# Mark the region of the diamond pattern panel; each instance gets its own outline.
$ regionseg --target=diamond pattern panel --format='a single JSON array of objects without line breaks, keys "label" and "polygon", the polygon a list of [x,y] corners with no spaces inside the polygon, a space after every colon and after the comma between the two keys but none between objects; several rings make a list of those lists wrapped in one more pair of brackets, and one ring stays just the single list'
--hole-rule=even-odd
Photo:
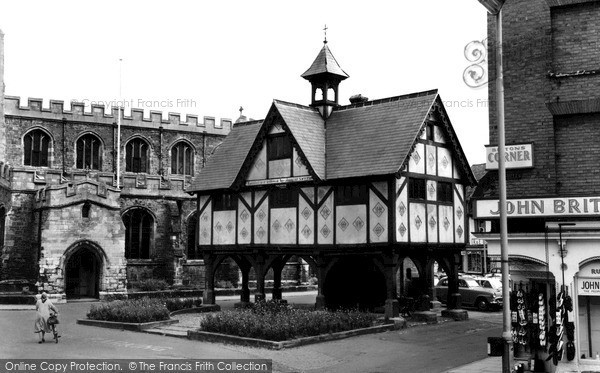
[{"label": "diamond pattern panel", "polygon": [[377,223],[377,224],[373,229],[373,231],[377,237],[379,237],[384,233],[385,229],[381,224]]},{"label": "diamond pattern panel", "polygon": [[344,218],[343,218],[339,221],[338,225],[342,231],[345,231],[349,225],[348,221]]}]

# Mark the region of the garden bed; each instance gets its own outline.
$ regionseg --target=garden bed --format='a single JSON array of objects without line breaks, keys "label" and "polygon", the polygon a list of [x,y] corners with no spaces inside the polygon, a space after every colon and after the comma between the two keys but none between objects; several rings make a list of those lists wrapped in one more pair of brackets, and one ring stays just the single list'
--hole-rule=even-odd
[{"label": "garden bed", "polygon": [[171,319],[158,321],[140,323],[118,322],[102,320],[82,319],[78,319],[77,324],[115,329],[134,331],[143,331],[147,329],[155,328],[161,326],[175,324],[180,321]]},{"label": "garden bed", "polygon": [[298,338],[285,341],[273,341],[254,338],[242,337],[225,334],[207,332],[199,330],[187,332],[188,339],[210,342],[217,342],[273,349],[277,350],[305,345],[347,338],[354,336],[369,334],[401,329],[405,327],[405,323],[401,321],[388,324],[327,334],[323,334],[315,336]]},{"label": "garden bed", "polygon": [[396,329],[405,326],[402,322],[386,324],[376,315],[350,310],[334,311],[301,309],[292,307],[285,302],[275,301],[254,303],[248,308],[222,312],[208,315],[200,320],[200,329],[188,332],[188,338],[193,339],[211,341],[218,341],[257,346],[277,349],[321,341],[344,338],[355,335]]}]

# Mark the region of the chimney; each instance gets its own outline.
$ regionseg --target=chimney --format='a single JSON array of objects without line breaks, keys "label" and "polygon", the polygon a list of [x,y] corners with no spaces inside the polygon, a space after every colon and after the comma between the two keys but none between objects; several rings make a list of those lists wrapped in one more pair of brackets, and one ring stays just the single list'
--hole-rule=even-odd
[{"label": "chimney", "polygon": [[352,96],[349,98],[351,104],[363,103],[369,100],[368,97],[363,96],[360,94],[356,94]]}]

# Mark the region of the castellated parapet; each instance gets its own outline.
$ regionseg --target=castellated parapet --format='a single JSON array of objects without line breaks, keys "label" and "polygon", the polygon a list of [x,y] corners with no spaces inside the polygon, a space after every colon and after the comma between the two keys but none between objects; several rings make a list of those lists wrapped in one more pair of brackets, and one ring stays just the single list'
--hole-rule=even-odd
[{"label": "castellated parapet", "polygon": [[39,98],[27,98],[27,106],[21,106],[21,98],[14,96],[5,96],[4,103],[5,107],[4,111],[7,116],[18,116],[59,121],[63,120],[99,124],[114,125],[117,121],[119,108],[122,112],[121,125],[136,128],[144,128],[172,130],[188,132],[204,133],[218,135],[227,135],[231,129],[232,119],[222,118],[218,121],[215,117],[205,116],[200,121],[197,115],[186,114],[185,121],[181,121],[181,113],[170,113],[164,119],[162,111],[150,111],[150,117],[144,117],[144,109],[131,108],[131,116],[125,116],[123,108],[112,107],[108,114],[104,105],[91,105],[91,111],[85,111],[85,103],[72,101],[70,111],[64,109],[64,101],[58,100],[50,100],[49,109],[42,106],[43,100]]},{"label": "castellated parapet", "polygon": [[[80,182],[49,186],[39,190],[35,197],[35,209],[40,215],[39,282],[40,288],[54,295],[58,299],[66,299],[64,292],[67,285],[65,281],[66,266],[71,256],[79,249],[84,247],[91,251],[98,262],[99,277],[98,290],[101,298],[126,293],[127,278],[126,263],[123,248],[125,244],[125,230],[120,213],[119,190],[103,183],[92,180],[86,180]],[[65,237],[69,237],[69,241],[65,242]]]}]

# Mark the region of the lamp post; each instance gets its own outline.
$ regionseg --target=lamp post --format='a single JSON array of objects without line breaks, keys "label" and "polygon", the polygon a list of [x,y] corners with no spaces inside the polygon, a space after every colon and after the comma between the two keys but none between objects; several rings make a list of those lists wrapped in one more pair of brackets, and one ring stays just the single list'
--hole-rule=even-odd
[{"label": "lamp post", "polygon": [[572,226],[577,225],[574,223],[560,223],[558,224],[559,230],[559,243],[560,247],[559,247],[561,259],[561,264],[562,282],[561,291],[565,293],[565,287],[564,266],[564,258],[565,254],[563,250],[562,229],[563,226]]},{"label": "lamp post", "polygon": [[499,210],[500,220],[502,288],[503,304],[503,328],[502,337],[504,341],[503,345],[502,366],[502,373],[510,373],[514,362],[514,351],[511,330],[510,297],[508,255],[507,214],[506,199],[507,201],[506,180],[505,151],[504,95],[502,55],[502,46],[503,42],[502,33],[502,10],[505,0],[478,0],[489,12],[495,16],[496,36],[495,50],[496,82],[496,89],[495,93],[498,134],[498,154],[499,158],[498,163],[499,195]]}]

